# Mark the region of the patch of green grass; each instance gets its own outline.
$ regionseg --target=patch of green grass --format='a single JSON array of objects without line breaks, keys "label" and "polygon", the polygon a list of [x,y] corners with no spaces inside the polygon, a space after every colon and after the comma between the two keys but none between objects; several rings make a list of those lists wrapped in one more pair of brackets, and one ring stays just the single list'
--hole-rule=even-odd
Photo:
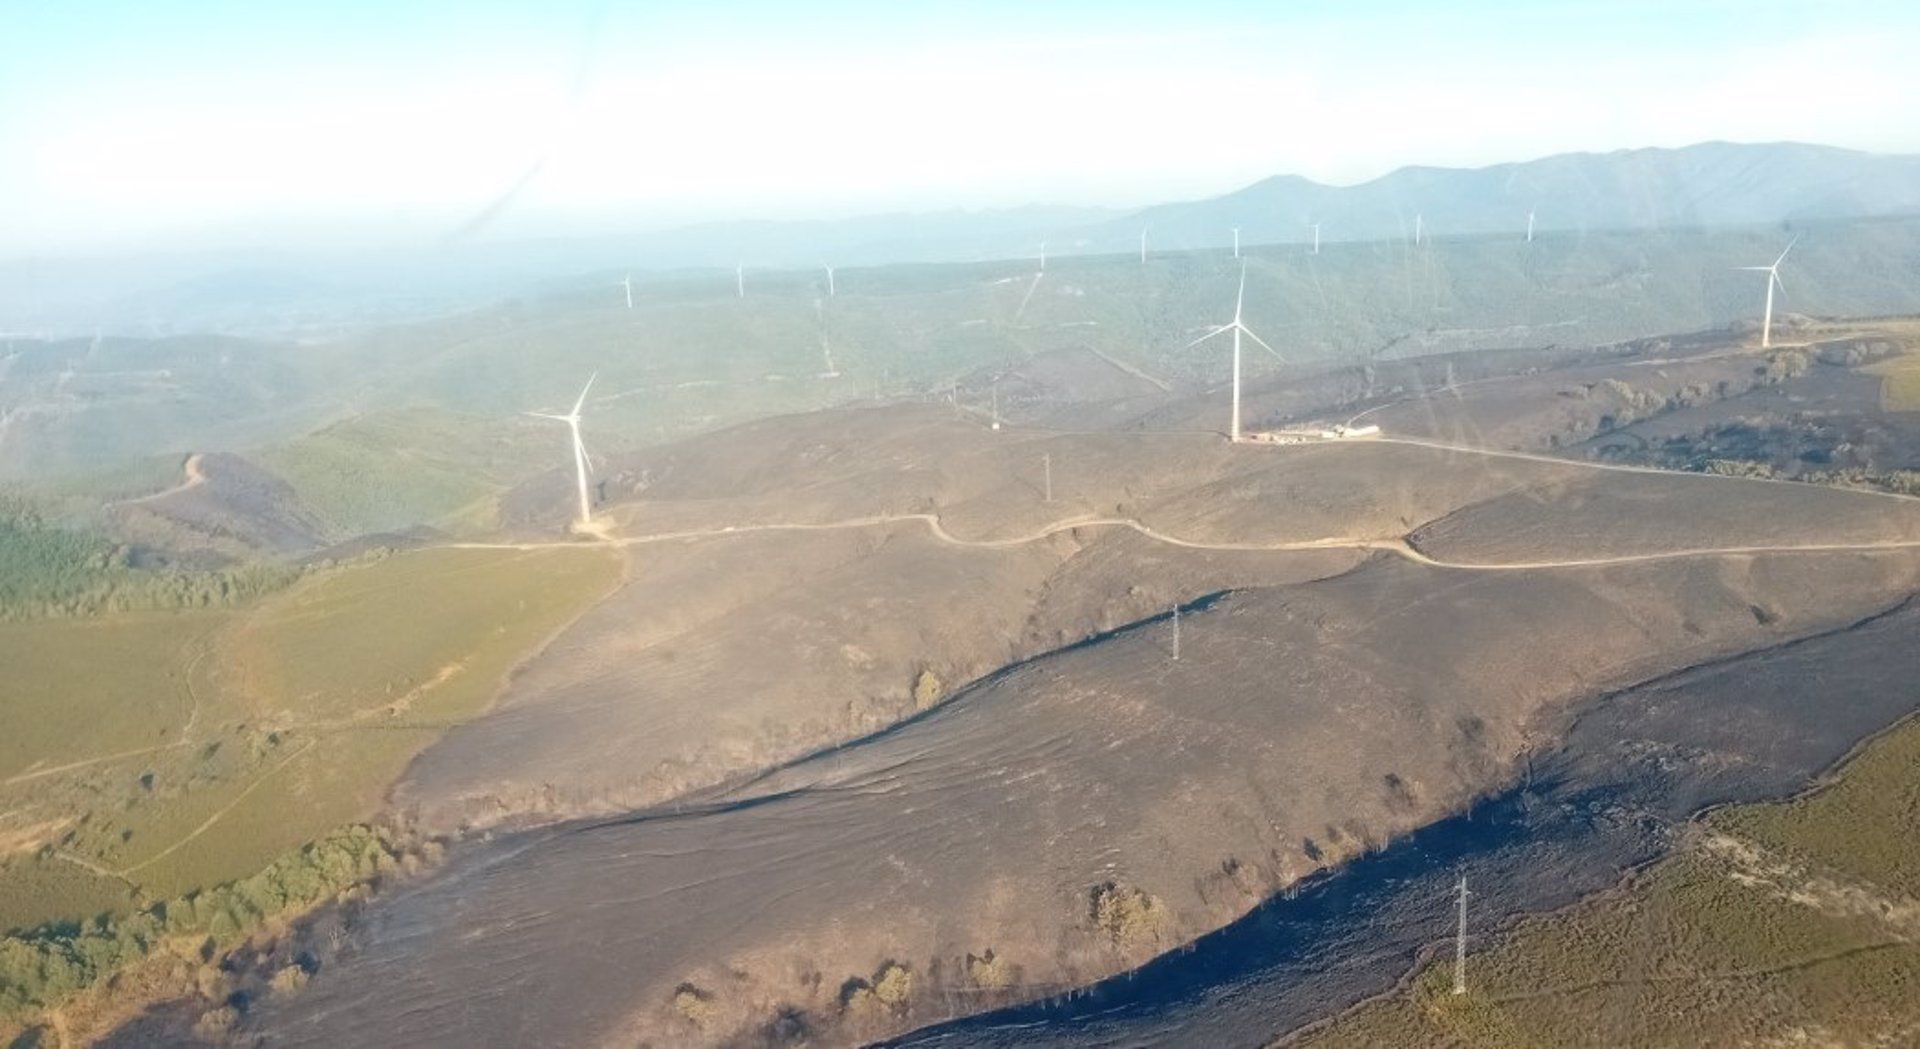
[{"label": "patch of green grass", "polygon": [[0,623],[0,665],[8,668],[0,683],[0,701],[7,713],[7,731],[0,734],[0,783],[33,771],[105,755],[173,744],[192,715],[194,702],[186,671],[214,631],[233,614],[224,610],[180,613],[133,613],[95,618]]},{"label": "patch of green grass", "polygon": [[1745,1044],[1902,1044],[1920,1034],[1920,781],[1920,723],[1909,723],[1884,736],[1847,765],[1827,788],[1791,801],[1728,808],[1703,819],[1692,842],[1624,887],[1560,913],[1523,922],[1469,958],[1469,994],[1453,996],[1449,964],[1433,965],[1417,976],[1409,993],[1376,1000],[1299,1041],[1312,1047],[1421,1046],[1451,1042],[1490,1047]]},{"label": "patch of green grass", "polygon": [[[512,667],[613,585],[619,556],[605,547],[582,546],[527,551],[428,549],[309,575],[283,593],[235,612],[0,624],[0,648],[21,686],[10,686],[9,711],[34,730],[6,740],[0,755],[14,780],[0,784],[0,838],[11,833],[14,847],[0,851],[0,912],[10,927],[89,916],[116,883],[133,899],[159,899],[246,875],[331,828],[368,817],[412,757],[446,728],[483,711]],[[94,889],[75,890],[82,875]]]},{"label": "patch of green grass", "polygon": [[1882,407],[1888,411],[1920,411],[1920,355],[1910,354],[1864,368],[1863,370],[1882,377],[1881,396]]},{"label": "patch of green grass", "polygon": [[491,525],[492,499],[512,483],[563,460],[563,446],[548,430],[520,417],[503,418],[424,408],[412,408],[363,414],[261,451],[259,460],[294,486],[304,504],[323,516],[343,536],[393,531],[424,523],[463,530]]}]

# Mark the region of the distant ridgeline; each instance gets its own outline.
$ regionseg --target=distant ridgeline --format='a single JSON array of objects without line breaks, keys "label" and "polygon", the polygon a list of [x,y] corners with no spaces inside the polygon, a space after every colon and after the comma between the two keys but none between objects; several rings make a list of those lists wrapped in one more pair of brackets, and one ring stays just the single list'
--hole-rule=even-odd
[{"label": "distant ridgeline", "polygon": [[139,568],[130,563],[131,550],[102,538],[49,525],[33,508],[16,501],[0,500],[0,620],[91,615],[115,611],[186,609],[226,605],[276,589],[299,574],[299,569],[283,565],[256,564],[206,571]]}]

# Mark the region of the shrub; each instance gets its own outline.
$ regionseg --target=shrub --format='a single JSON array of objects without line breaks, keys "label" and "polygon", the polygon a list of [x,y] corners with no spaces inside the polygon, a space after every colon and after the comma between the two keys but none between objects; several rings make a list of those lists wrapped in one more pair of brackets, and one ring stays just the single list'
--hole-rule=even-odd
[{"label": "shrub", "polygon": [[990,947],[981,955],[968,954],[966,961],[966,970],[969,981],[981,989],[998,991],[1012,987],[1017,979],[1012,966],[999,957]]},{"label": "shrub", "polygon": [[1116,947],[1129,951],[1157,945],[1165,932],[1167,916],[1164,906],[1157,898],[1138,888],[1110,882],[1094,888],[1091,894],[1091,912],[1094,923]]},{"label": "shrub", "polygon": [[916,677],[912,689],[912,698],[915,709],[923,710],[937,703],[944,696],[944,685],[940,678],[929,669],[922,668]]},{"label": "shrub", "polygon": [[857,977],[851,978],[841,987],[841,1005],[844,1014],[855,1019],[871,1019],[884,1014],[903,1012],[912,997],[914,979],[911,970],[902,963],[890,960],[881,965],[871,979]]},{"label": "shrub", "polygon": [[305,987],[310,977],[307,971],[299,964],[289,964],[276,971],[269,983],[270,990],[277,996],[286,996],[294,994]]},{"label": "shrub", "polygon": [[239,1019],[237,1011],[232,1006],[222,1006],[202,1013],[194,1025],[195,1033],[204,1038],[217,1040],[229,1032]]},{"label": "shrub", "polygon": [[894,1009],[903,1008],[911,996],[914,982],[911,970],[898,962],[890,961],[881,966],[872,983],[873,995],[883,1004]]},{"label": "shrub", "polygon": [[675,1010],[686,1020],[698,1027],[705,1027],[713,1018],[715,1011],[712,994],[690,983],[683,983],[676,990],[672,1000]]}]

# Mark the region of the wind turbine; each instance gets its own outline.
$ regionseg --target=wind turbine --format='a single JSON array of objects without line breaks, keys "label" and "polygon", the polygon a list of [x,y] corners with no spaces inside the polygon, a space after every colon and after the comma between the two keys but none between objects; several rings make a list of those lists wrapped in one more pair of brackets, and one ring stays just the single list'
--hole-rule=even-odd
[{"label": "wind turbine", "polygon": [[744,298],[744,263],[736,263],[736,277],[737,297]]},{"label": "wind turbine", "polygon": [[1231,229],[1233,241],[1233,257],[1237,259],[1241,257],[1240,248],[1240,229],[1236,226]]},{"label": "wind turbine", "polygon": [[1320,235],[1321,225],[1318,221],[1311,223],[1313,236],[1312,249],[1312,254],[1317,255],[1320,253]]},{"label": "wind turbine", "polygon": [[835,295],[834,267],[826,264],[825,269],[829,298]]},{"label": "wind turbine", "polygon": [[1423,240],[1423,224],[1424,226],[1423,214],[1417,213],[1414,237],[1414,243],[1417,247]]},{"label": "wind turbine", "polygon": [[1045,269],[1047,257],[1047,243],[1044,239],[1039,246],[1038,269],[1043,273]]},{"label": "wind turbine", "polygon": [[621,282],[625,292],[626,306],[630,311],[633,307],[631,276],[629,272]]},{"label": "wind turbine", "polygon": [[569,425],[577,482],[579,505],[579,524],[583,528],[589,524],[591,519],[591,507],[588,482],[588,460],[580,430],[581,412],[586,398],[597,376],[597,372],[590,377],[570,411],[564,415],[534,412],[524,413],[530,416],[564,422]]},{"label": "wind turbine", "polygon": [[1141,264],[1145,264],[1147,260],[1147,243],[1148,231],[1147,227],[1143,227],[1140,233],[1139,240],[1139,255]]},{"label": "wind turbine", "polygon": [[1783,287],[1778,276],[1778,268],[1797,241],[1797,235],[1781,253],[1772,264],[1765,266],[1755,266],[1737,267],[1742,270],[1764,272],[1768,274],[1761,347],[1768,348],[1770,344],[1771,317],[1776,286]]},{"label": "wind turbine", "polygon": [[1226,324],[1219,325],[1180,348],[1185,351],[1229,330],[1233,333],[1232,406],[1229,436],[1231,441],[1238,442],[1241,434],[1242,334],[1284,362],[1285,358],[1251,331],[1243,322],[1243,312],[1246,266],[1243,260],[1233,320]]},{"label": "wind turbine", "polygon": [[1530,209],[1527,216],[1526,241],[1529,243],[1533,242],[1535,229],[1535,214],[1534,210]]}]

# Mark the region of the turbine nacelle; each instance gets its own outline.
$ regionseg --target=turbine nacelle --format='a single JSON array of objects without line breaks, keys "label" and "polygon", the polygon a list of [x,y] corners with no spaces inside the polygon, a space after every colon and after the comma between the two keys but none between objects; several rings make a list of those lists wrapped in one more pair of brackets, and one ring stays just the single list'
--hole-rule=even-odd
[{"label": "turbine nacelle", "polygon": [[579,524],[584,527],[591,522],[591,503],[588,484],[590,465],[589,456],[580,433],[581,413],[586,399],[597,377],[596,371],[590,377],[567,414],[525,412],[528,416],[567,423],[569,428],[576,475],[579,504]]},{"label": "turbine nacelle", "polygon": [[1736,270],[1768,273],[1768,277],[1762,327],[1761,348],[1770,348],[1771,319],[1775,289],[1784,290],[1784,284],[1780,279],[1778,271],[1780,266],[1798,240],[1797,235],[1771,264],[1764,266],[1751,266],[1735,267]]},{"label": "turbine nacelle", "polygon": [[1243,313],[1246,273],[1246,265],[1243,260],[1233,319],[1229,323],[1214,326],[1197,338],[1182,346],[1182,350],[1189,349],[1222,334],[1230,332],[1234,334],[1233,367],[1233,398],[1229,434],[1230,440],[1237,442],[1240,438],[1241,363],[1240,340],[1243,335],[1284,363],[1286,359],[1244,324]]}]

